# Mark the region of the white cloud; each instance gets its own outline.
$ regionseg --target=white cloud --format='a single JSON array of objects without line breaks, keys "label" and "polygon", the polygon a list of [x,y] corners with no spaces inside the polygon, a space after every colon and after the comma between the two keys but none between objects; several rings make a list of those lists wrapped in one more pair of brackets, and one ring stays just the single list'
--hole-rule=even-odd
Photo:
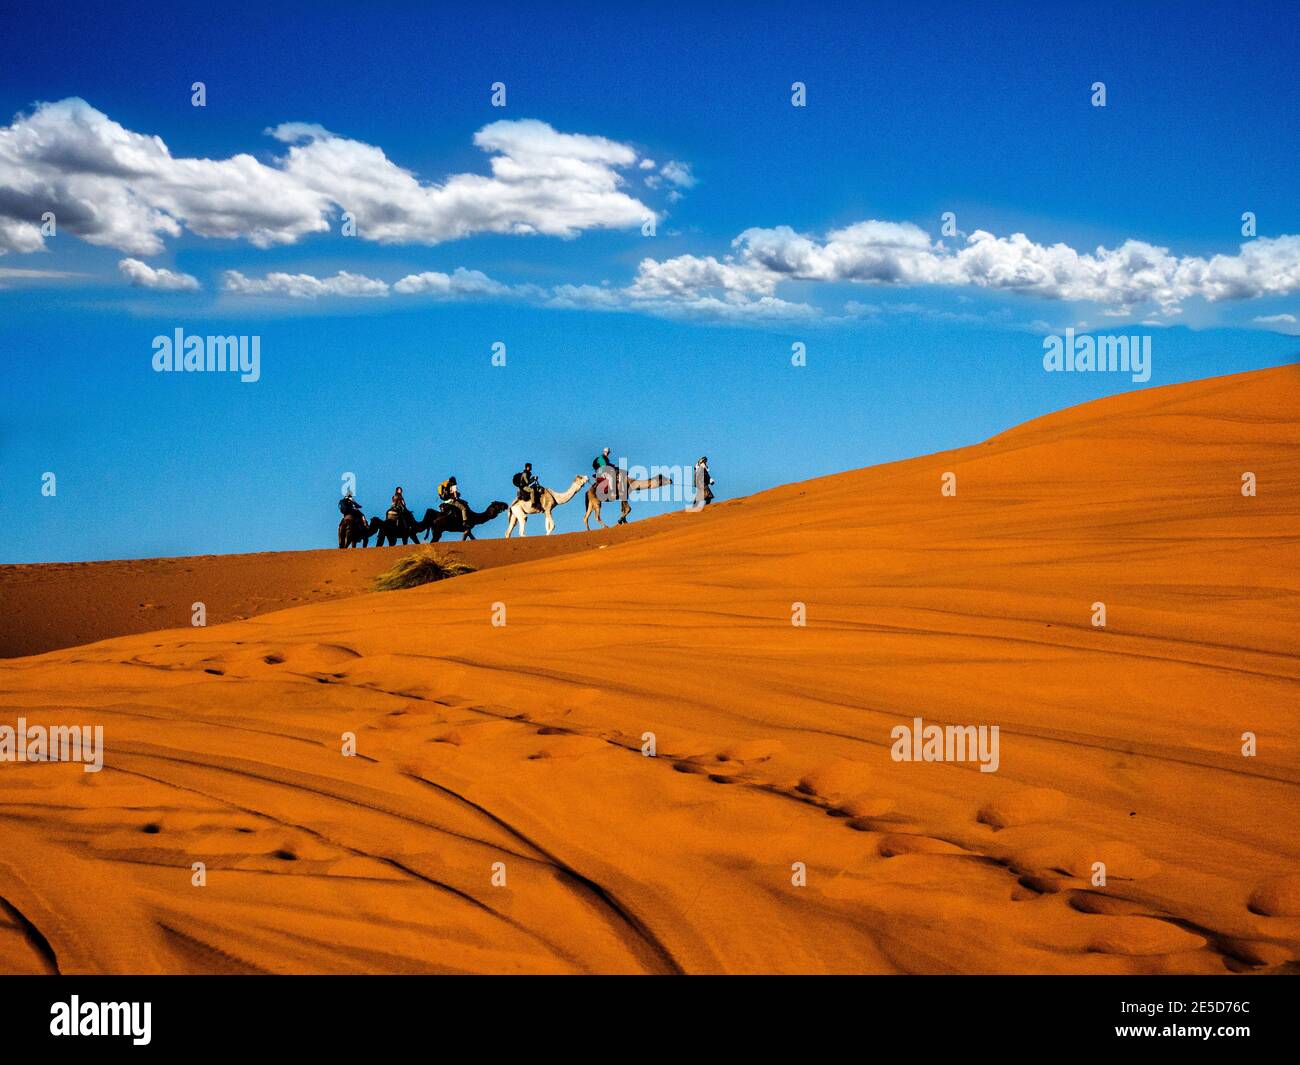
[{"label": "white cloud", "polygon": [[[0,254],[10,251],[28,253],[42,250],[44,246],[43,236],[38,224],[0,216]],[[0,197],[4,196],[4,190],[0,190]]]},{"label": "white cloud", "polygon": [[18,117],[9,127],[0,127],[0,214],[9,224],[0,237],[18,227],[20,239],[2,244],[8,250],[31,250],[31,228],[47,212],[53,212],[58,228],[90,242],[141,256],[161,251],[164,237],[178,237],[183,227],[206,237],[240,237],[260,246],[291,242],[310,232],[326,229],[327,201],[281,172],[243,154],[223,160],[173,158],[161,139],[129,131],[80,99],[40,105],[32,114]]},{"label": "white cloud", "polygon": [[633,148],[602,137],[559,132],[537,120],[497,121],[476,132],[473,142],[489,155],[490,175],[457,173],[438,183],[425,182],[388,159],[381,148],[335,135],[315,123],[290,122],[267,131],[288,147],[287,155],[268,164],[242,152],[227,159],[175,158],[161,138],[130,131],[80,99],[42,104],[0,130],[0,251],[30,252],[44,247],[39,222],[45,211],[53,212],[60,230],[135,255],[154,254],[185,230],[207,237],[244,239],[259,247],[294,243],[307,235],[327,231],[336,209],[352,213],[360,238],[382,242],[438,243],[483,232],[571,237],[590,228],[636,228],[655,212],[624,191],[620,170],[638,164]]},{"label": "white cloud", "polygon": [[227,270],[223,276],[223,290],[236,295],[285,297],[297,299],[315,299],[325,296],[360,297],[386,297],[389,293],[389,285],[384,281],[342,271],[332,277],[320,278],[307,274],[271,273],[260,279],[249,278],[237,270]]},{"label": "white cloud", "polygon": [[[1017,328],[1007,307],[983,313],[946,311],[914,303],[880,305],[848,301],[840,314],[829,314],[810,303],[782,297],[781,285],[828,283],[986,288],[1026,293],[1050,300],[1101,303],[1101,317],[1127,317],[1150,325],[1161,321],[1133,310],[1136,304],[1158,304],[1165,323],[1182,311],[1178,303],[1193,296],[1212,301],[1278,294],[1300,288],[1300,237],[1265,238],[1245,244],[1238,255],[1180,259],[1163,249],[1135,241],[1083,255],[1065,245],[1039,246],[1020,233],[1004,239],[978,230],[953,250],[912,224],[867,220],[814,239],[786,227],[746,230],[733,241],[734,253],[721,257],[685,254],[662,260],[645,257],[627,286],[570,284],[551,287],[506,284],[475,270],[410,274],[391,285],[395,294],[446,299],[496,298],[521,300],[552,307],[635,312],[698,320],[745,321],[822,319],[831,322],[903,313],[949,322],[1000,322]],[[326,295],[386,295],[388,283],[343,273],[324,281],[308,275],[272,274],[258,281],[229,270],[224,287],[229,292],[315,297]],[[1261,324],[1294,324],[1294,316],[1275,315],[1255,319]]]},{"label": "white cloud", "polygon": [[665,179],[681,188],[692,188],[697,182],[691,171],[689,164],[677,161],[670,161],[664,165],[660,172]]},{"label": "white cloud", "polygon": [[8,268],[0,268],[0,288],[9,288],[47,281],[57,281],[84,277],[84,274],[69,271],[34,269]]},{"label": "white cloud", "polygon": [[174,291],[197,291],[200,287],[198,280],[191,275],[162,268],[154,268],[134,258],[126,258],[119,261],[118,267],[122,274],[135,286],[159,290]]},{"label": "white cloud", "polygon": [[787,301],[755,288],[725,264],[715,264],[716,272],[709,276],[693,270],[684,278],[675,272],[676,259],[660,265],[648,259],[642,264],[644,271],[631,286],[623,287],[566,284],[547,288],[533,284],[505,284],[477,270],[458,268],[449,273],[430,271],[408,275],[393,283],[344,272],[324,279],[308,274],[271,273],[262,278],[251,278],[234,269],[223,274],[223,291],[234,295],[313,299],[326,297],[389,296],[430,297],[441,300],[508,299],[556,308],[638,312],[670,317],[730,321],[808,319],[820,313],[808,304]]},{"label": "white cloud", "polygon": [[668,198],[672,203],[681,199],[681,189],[693,187],[697,182],[688,164],[677,161],[669,161],[657,173],[647,174],[644,178],[644,184],[649,188],[658,189],[666,182],[677,187],[669,191]]},{"label": "white cloud", "polygon": [[1253,322],[1273,332],[1288,336],[1300,335],[1300,324],[1296,315],[1288,313],[1280,313],[1254,317]]},{"label": "white cloud", "polygon": [[836,282],[906,286],[974,287],[1013,291],[1049,299],[1098,303],[1119,315],[1130,315],[1135,304],[1156,304],[1166,316],[1178,315],[1182,301],[1195,297],[1215,301],[1284,294],[1300,290],[1300,236],[1256,239],[1242,245],[1238,254],[1180,258],[1163,248],[1130,239],[1116,248],[1081,253],[1064,244],[1040,245],[1019,233],[1003,238],[981,230],[973,233],[958,248],[949,248],[913,224],[868,220],[829,232],[824,238],[810,237],[785,227],[747,229],[732,242],[736,253],[723,259],[687,255],[664,261],[644,260],[632,289],[658,290],[657,294],[687,302],[702,289],[720,288],[731,302],[772,296],[778,283],[787,281]]},{"label": "white cloud", "polygon": [[332,277],[319,278],[310,274],[271,273],[261,278],[251,278],[236,270],[227,270],[223,276],[223,292],[244,296],[271,296],[298,299],[314,299],[326,297],[385,297],[392,293],[404,296],[426,296],[446,300],[485,298],[520,299],[548,302],[551,294],[537,285],[511,285],[500,282],[477,270],[457,268],[450,274],[432,271],[404,276],[390,286],[386,281],[342,271]]},{"label": "white cloud", "polygon": [[436,272],[425,272],[404,277],[393,285],[393,291],[403,295],[430,295],[442,298],[456,298],[472,296],[506,296],[512,293],[511,286],[495,281],[480,271],[458,268],[451,274]]},{"label": "white cloud", "polygon": [[562,133],[538,120],[495,121],[474,134],[474,144],[490,154],[491,175],[455,174],[441,184],[426,184],[388,159],[380,148],[296,124],[275,128],[273,136],[291,143],[283,172],[353,215],[359,236],[383,243],[439,243],[483,232],[571,237],[586,229],[638,227],[655,212],[619,189],[624,182],[617,170],[634,165],[638,156],[632,148],[601,137]]}]

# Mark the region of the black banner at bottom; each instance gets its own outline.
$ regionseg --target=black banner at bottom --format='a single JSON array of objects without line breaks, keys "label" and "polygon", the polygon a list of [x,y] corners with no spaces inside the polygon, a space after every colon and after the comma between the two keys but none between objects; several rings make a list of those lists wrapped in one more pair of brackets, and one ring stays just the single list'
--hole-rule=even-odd
[{"label": "black banner at bottom", "polygon": [[134,1053],[199,1049],[206,1052],[290,1049],[296,1054],[337,1054],[411,1041],[433,1053],[561,1050],[688,1049],[686,1044],[662,1041],[687,1038],[699,1051],[732,1054],[748,1045],[772,1053],[823,1052],[828,1038],[866,1053],[989,1047],[1056,1049],[1184,1052],[1199,1045],[1219,1053],[1268,1051],[1295,1044],[1297,985],[1284,977],[565,977],[74,977],[0,977],[0,1018],[5,1049],[98,1053],[110,1043]]}]

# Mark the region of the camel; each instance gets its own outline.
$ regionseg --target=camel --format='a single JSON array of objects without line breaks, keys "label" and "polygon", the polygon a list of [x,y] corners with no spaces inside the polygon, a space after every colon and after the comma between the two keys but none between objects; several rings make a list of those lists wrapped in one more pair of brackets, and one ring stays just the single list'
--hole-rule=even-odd
[{"label": "camel", "polygon": [[405,516],[394,519],[385,517],[382,521],[376,517],[371,521],[380,523],[379,535],[376,541],[376,546],[383,547],[386,543],[395,547],[399,538],[404,546],[410,542],[419,543],[419,533],[418,524],[413,514],[408,511]]},{"label": "camel", "polygon": [[404,545],[412,541],[418,542],[419,528],[412,515],[408,524],[387,518],[371,517],[368,521],[356,515],[349,515],[340,520],[338,530],[339,548],[362,546],[369,546],[369,538],[377,535],[376,546],[383,547],[386,543],[396,546],[399,537]]},{"label": "camel", "polygon": [[589,531],[589,521],[593,515],[603,529],[607,527],[601,518],[601,503],[619,499],[621,506],[621,514],[617,524],[621,525],[627,523],[630,510],[629,496],[632,491],[668,486],[673,483],[671,477],[665,474],[658,474],[654,477],[646,479],[631,479],[626,469],[620,467],[614,471],[617,475],[618,484],[616,493],[610,494],[607,488],[603,494],[600,489],[600,480],[606,476],[603,472],[598,474],[595,483],[585,492],[587,507],[584,517],[584,527]]},{"label": "camel", "polygon": [[508,505],[502,501],[493,501],[482,513],[469,508],[470,521],[466,528],[459,509],[451,508],[444,510],[428,509],[416,527],[417,533],[430,532],[429,542],[438,542],[444,533],[463,532],[462,540],[476,539],[472,530],[477,526],[493,520],[508,509]]},{"label": "camel", "polygon": [[338,527],[338,548],[345,548],[361,546],[368,546],[369,538],[383,529],[383,522],[378,517],[373,517],[367,522],[363,515],[353,513],[342,518]]},{"label": "camel", "polygon": [[577,475],[570,486],[565,492],[558,494],[545,487],[540,489],[540,506],[534,506],[531,499],[517,499],[509,505],[509,519],[504,538],[508,538],[517,523],[520,537],[526,535],[525,527],[527,516],[539,513],[545,514],[546,534],[550,535],[554,531],[555,523],[551,513],[554,508],[569,501],[590,478],[584,475]]}]

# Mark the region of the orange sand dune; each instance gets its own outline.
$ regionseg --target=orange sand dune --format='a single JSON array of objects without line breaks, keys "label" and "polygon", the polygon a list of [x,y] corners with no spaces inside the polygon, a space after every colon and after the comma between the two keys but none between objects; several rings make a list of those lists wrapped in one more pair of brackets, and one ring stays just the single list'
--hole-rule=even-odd
[{"label": "orange sand dune", "polygon": [[[219,626],[137,635],[0,664],[0,723],[104,724],[106,765],[0,764],[0,968],[10,972],[1159,972],[1294,971],[1300,958],[1300,762],[1297,541],[1300,537],[1300,368],[1288,367],[1119,396],[1040,419],[977,446],[796,485],[658,522],[655,532],[600,551],[540,559],[413,590],[326,601]],[[892,727],[923,721],[1000,727],[1000,766],[892,760]],[[1245,471],[1257,475],[1258,496],[1241,495]],[[956,473],[957,495],[940,495],[943,473]],[[1242,756],[1243,732],[1257,736],[1258,755]],[[343,734],[356,734],[357,756],[342,756]],[[1107,626],[1093,627],[1094,602],[1106,604]],[[192,886],[194,862],[206,865],[206,886]]]},{"label": "orange sand dune", "polygon": [[[0,658],[35,654],[121,635],[190,626],[194,603],[203,602],[207,624],[244,619],[292,606],[348,596],[371,590],[374,577],[413,549],[402,545],[395,547],[266,552],[250,554],[0,566],[0,615],[6,622],[0,633]],[[461,542],[458,535],[443,540],[437,549],[481,569],[581,550],[592,550],[650,533],[655,525],[642,523],[588,533]],[[328,511],[322,517],[322,533],[333,536],[334,524]],[[503,518],[480,535],[500,535],[505,523]]]}]

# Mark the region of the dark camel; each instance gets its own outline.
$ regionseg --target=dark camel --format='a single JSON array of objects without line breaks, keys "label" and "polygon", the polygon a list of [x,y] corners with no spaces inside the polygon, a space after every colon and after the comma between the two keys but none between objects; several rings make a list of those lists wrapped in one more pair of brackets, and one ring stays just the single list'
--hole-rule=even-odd
[{"label": "dark camel", "polygon": [[351,513],[342,518],[338,527],[338,548],[345,548],[369,545],[369,538],[381,530],[384,523],[377,517],[370,519],[368,524],[362,515],[355,513]]},{"label": "dark camel", "polygon": [[418,533],[429,532],[429,542],[438,542],[444,533],[463,532],[462,540],[476,539],[472,530],[476,527],[495,519],[508,509],[508,505],[502,501],[494,501],[481,513],[467,507],[469,514],[468,527],[463,519],[459,508],[449,507],[444,510],[428,509],[416,527]]},{"label": "dark camel", "polygon": [[405,520],[383,519],[372,517],[364,525],[361,518],[355,515],[347,515],[340,521],[338,530],[339,548],[367,546],[370,538],[377,535],[376,546],[396,545],[399,539],[405,544],[418,541],[420,527],[413,516],[408,514]]}]

